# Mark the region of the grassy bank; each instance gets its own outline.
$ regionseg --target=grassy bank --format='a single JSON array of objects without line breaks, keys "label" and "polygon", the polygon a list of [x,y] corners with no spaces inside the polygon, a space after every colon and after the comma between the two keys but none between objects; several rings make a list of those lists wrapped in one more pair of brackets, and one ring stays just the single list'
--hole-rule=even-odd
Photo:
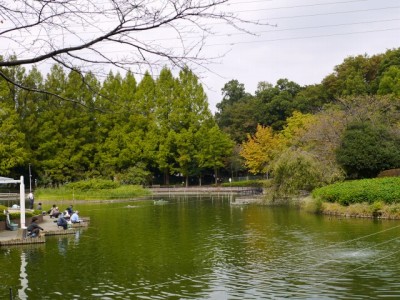
[{"label": "grassy bank", "polygon": [[304,204],[306,209],[324,214],[354,217],[370,217],[392,219],[400,219],[400,177],[391,177],[389,178],[378,178],[349,181],[337,183],[314,190],[312,194],[312,198],[307,199]]},{"label": "grassy bank", "polygon": [[150,191],[145,189],[140,186],[132,185],[122,185],[111,188],[91,188],[89,187],[84,189],[72,186],[67,185],[58,188],[54,188],[36,189],[35,194],[36,202],[41,201],[50,200],[54,201],[69,200],[103,200],[122,199],[126,199],[149,195],[150,195]]},{"label": "grassy bank", "polygon": [[312,194],[313,198],[320,200],[324,202],[338,203],[345,206],[350,204],[363,203],[373,204],[375,202],[379,201],[385,204],[393,204],[400,203],[400,177],[392,177],[388,178],[380,178],[357,180],[337,183],[313,190]]}]

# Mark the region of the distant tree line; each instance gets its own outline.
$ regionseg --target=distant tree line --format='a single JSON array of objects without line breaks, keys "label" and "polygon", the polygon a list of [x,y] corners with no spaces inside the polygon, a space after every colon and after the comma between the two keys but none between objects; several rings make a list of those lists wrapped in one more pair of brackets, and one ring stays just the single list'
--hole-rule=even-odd
[{"label": "distant tree line", "polygon": [[277,189],[287,190],[311,187],[346,178],[365,178],[374,177],[382,170],[400,167],[400,48],[388,50],[384,53],[372,56],[362,55],[347,58],[339,65],[334,68],[334,72],[325,77],[320,84],[301,86],[287,79],[279,79],[275,85],[265,82],[260,82],[254,96],[247,93],[243,84],[235,80],[228,81],[222,89],[223,99],[217,106],[216,120],[221,129],[232,137],[240,148],[239,152],[248,170],[256,174],[260,173],[273,175]]},{"label": "distant tree line", "polygon": [[[129,72],[124,76],[110,72],[103,82],[90,73],[82,77],[81,73],[70,70],[67,74],[61,65],[54,65],[45,78],[35,66],[28,71],[19,66],[0,69],[13,81],[31,89],[24,89],[0,79],[0,175],[13,177],[26,174],[29,162],[36,176],[42,185],[56,185],[89,178],[111,178],[122,182],[143,184],[154,183],[170,184],[172,179],[183,178],[186,184],[201,184],[206,176],[215,182],[223,175],[228,177],[247,172],[273,177],[277,191],[288,192],[314,187],[346,178],[364,178],[376,176],[380,171],[400,167],[400,47],[375,56],[361,55],[347,58],[317,85],[302,86],[287,79],[280,79],[275,84],[260,82],[254,96],[246,91],[244,85],[236,80],[229,81],[222,89],[223,98],[214,117],[209,110],[206,95],[196,76],[187,67],[181,71],[176,79],[166,67],[156,79],[147,73],[137,82],[135,76]],[[35,93],[34,89],[47,91],[47,94]]]},{"label": "distant tree line", "polygon": [[156,80],[147,72],[139,83],[129,71],[124,77],[110,72],[102,83],[94,75],[89,74],[82,78],[80,73],[72,70],[67,74],[60,65],[54,65],[45,79],[36,67],[27,72],[21,67],[3,68],[9,78],[31,88],[49,91],[49,94],[37,93],[20,88],[3,80],[0,81],[0,162],[0,175],[13,177],[25,174],[30,163],[35,178],[39,178],[39,184],[47,186],[91,178],[105,178],[118,180],[124,183],[139,184],[162,183],[169,184],[170,174],[178,175],[188,186],[190,177],[196,178],[196,183],[201,183],[202,176],[207,175],[213,179],[218,177],[218,170],[225,165],[225,158],[231,154],[233,143],[227,134],[219,129],[209,109],[206,95],[196,76],[187,68],[181,70],[176,79],[168,68],[164,68]]}]

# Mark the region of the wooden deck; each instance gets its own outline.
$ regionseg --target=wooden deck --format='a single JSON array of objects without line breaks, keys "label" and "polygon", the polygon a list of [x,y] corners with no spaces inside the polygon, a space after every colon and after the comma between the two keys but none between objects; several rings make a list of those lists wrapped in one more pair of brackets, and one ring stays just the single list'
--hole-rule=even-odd
[{"label": "wooden deck", "polygon": [[81,228],[88,227],[91,218],[82,218],[83,222],[74,224],[69,228],[65,230],[58,227],[54,220],[56,219],[52,219],[48,216],[43,216],[43,221],[38,224],[44,229],[39,237],[26,237],[26,229],[19,229],[15,231],[5,230],[0,232],[0,246],[11,246],[18,245],[37,244],[46,242],[46,236],[65,235],[73,234],[77,232]]},{"label": "wooden deck", "polygon": [[45,235],[41,235],[41,236],[33,238],[19,238],[1,241],[0,242],[0,246],[8,246],[19,245],[34,244],[45,243],[46,239],[45,240]]}]

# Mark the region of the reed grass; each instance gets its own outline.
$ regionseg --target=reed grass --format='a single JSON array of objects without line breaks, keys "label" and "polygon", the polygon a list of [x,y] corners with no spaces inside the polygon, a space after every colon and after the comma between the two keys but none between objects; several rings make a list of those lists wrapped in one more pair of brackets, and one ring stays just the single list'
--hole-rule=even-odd
[{"label": "reed grass", "polygon": [[381,201],[377,201],[371,204],[367,202],[350,204],[351,205],[342,205],[336,202],[323,202],[318,199],[310,197],[303,200],[302,206],[305,211],[327,215],[345,217],[368,218],[395,219],[400,219],[400,203],[390,204],[386,204]]}]

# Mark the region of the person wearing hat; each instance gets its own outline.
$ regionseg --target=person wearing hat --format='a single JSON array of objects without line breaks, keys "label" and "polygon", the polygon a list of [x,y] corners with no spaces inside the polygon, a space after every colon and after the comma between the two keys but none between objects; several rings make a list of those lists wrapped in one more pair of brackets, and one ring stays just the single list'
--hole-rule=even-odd
[{"label": "person wearing hat", "polygon": [[31,224],[29,225],[27,229],[28,233],[28,236],[33,237],[39,236],[40,232],[40,230],[43,230],[43,228],[39,226],[36,222],[38,219],[37,217],[33,217],[32,220]]}]

